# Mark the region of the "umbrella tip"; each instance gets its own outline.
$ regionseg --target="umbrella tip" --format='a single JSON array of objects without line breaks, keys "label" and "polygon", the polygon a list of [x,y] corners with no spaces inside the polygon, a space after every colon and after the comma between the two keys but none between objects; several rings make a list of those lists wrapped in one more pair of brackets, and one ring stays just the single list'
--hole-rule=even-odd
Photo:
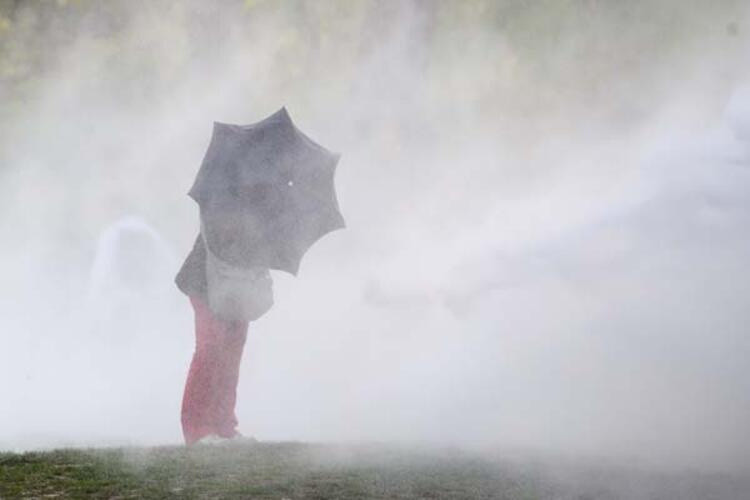
[{"label": "umbrella tip", "polygon": [[274,121],[279,121],[292,129],[296,129],[296,128],[286,107],[287,106],[282,106],[279,110],[270,116],[269,118]]},{"label": "umbrella tip", "polygon": [[217,121],[213,121],[213,129],[214,133],[225,130],[231,128],[229,124],[222,122]]}]

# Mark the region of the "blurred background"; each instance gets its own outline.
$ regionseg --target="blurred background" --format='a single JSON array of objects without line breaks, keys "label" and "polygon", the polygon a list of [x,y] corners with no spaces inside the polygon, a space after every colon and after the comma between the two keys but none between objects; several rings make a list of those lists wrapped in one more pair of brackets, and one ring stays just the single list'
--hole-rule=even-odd
[{"label": "blurred background", "polygon": [[239,430],[263,440],[440,442],[478,448],[611,457],[671,466],[747,471],[750,460],[750,358],[748,271],[750,204],[750,13],[744,0],[598,0],[346,1],[0,0],[0,429],[0,450],[72,445],[165,444],[180,443],[179,406],[194,340],[191,306],[171,282],[198,231],[197,206],[186,195],[209,141],[213,121],[250,124],[286,106],[298,127],[327,148],[342,153],[335,182],[348,228],[326,236],[306,255],[298,278],[275,273],[276,306],[249,329],[238,397]]}]

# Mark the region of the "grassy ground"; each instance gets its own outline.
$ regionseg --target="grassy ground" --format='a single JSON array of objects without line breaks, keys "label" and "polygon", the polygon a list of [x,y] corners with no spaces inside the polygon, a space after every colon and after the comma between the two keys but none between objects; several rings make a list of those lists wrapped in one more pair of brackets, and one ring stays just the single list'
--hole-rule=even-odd
[{"label": "grassy ground", "polygon": [[544,465],[540,463],[496,460],[449,448],[414,448],[378,445],[345,446],[295,443],[256,443],[258,444],[183,447],[130,448],[62,450],[21,454],[0,454],[0,498],[41,497],[88,498],[294,498],[326,499],[391,498],[458,499],[462,498],[553,499],[735,499],[750,499],[748,483],[727,477],[690,474],[656,474],[633,469],[579,464]]}]

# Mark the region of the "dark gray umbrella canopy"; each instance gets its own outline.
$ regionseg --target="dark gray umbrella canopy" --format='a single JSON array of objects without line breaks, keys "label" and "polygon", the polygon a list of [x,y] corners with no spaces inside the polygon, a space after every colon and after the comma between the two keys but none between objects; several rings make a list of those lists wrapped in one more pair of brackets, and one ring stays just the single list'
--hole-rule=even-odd
[{"label": "dark gray umbrella canopy", "polygon": [[334,186],[334,174],[339,157],[313,141],[296,128],[286,110],[282,109],[263,120],[250,125],[215,123],[212,138],[195,181],[189,194],[200,206],[203,231],[210,249],[223,260],[237,266],[263,266],[297,275],[301,259],[310,246],[327,233],[345,226],[337,201]]}]

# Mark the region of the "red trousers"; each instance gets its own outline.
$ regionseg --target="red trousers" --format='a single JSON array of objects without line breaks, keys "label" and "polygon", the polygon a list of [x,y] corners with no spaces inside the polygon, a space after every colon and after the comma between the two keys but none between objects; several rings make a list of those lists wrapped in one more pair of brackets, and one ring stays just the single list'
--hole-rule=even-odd
[{"label": "red trousers", "polygon": [[182,402],[181,421],[186,444],[190,445],[208,434],[216,434],[222,437],[232,437],[238,433],[235,429],[238,422],[235,414],[236,390],[239,377],[239,368],[243,349],[247,333],[248,323],[243,321],[226,321],[216,317],[202,300],[192,297],[190,298],[195,314],[196,344],[187,379]]}]

